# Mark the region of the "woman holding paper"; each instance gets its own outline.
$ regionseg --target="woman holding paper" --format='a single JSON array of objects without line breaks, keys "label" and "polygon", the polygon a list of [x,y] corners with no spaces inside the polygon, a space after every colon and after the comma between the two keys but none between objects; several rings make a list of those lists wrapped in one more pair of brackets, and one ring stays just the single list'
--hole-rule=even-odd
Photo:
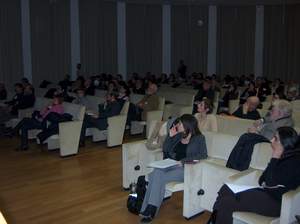
[{"label": "woman holding paper", "polygon": [[140,223],[150,223],[157,213],[164,198],[166,184],[173,181],[183,182],[184,178],[184,163],[207,158],[207,150],[204,136],[201,133],[198,127],[197,119],[191,115],[185,114],[180,117],[180,122],[170,128],[169,133],[163,145],[164,158],[172,159],[178,161],[177,166],[173,166],[166,168],[155,168],[149,175],[149,182],[142,206],[141,213],[142,218]]},{"label": "woman holding paper", "polygon": [[290,127],[282,127],[277,129],[277,131],[271,141],[272,153],[272,157],[267,167],[259,179],[258,183],[261,187],[240,192],[235,194],[227,185],[223,185],[218,194],[218,196],[213,208],[214,210],[208,223],[215,224],[230,224],[233,222],[232,215],[234,211],[250,212],[272,217],[279,217],[280,215],[282,194],[295,189],[300,186],[300,161],[299,138],[296,131]]}]

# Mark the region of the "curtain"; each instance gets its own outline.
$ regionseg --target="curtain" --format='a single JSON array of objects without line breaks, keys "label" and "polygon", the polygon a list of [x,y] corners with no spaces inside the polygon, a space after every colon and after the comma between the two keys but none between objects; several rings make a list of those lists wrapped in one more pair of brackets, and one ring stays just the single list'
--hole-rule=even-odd
[{"label": "curtain", "polygon": [[226,74],[234,75],[235,76],[246,75],[254,72],[255,36],[256,10],[256,6],[241,6],[243,7],[219,6],[218,9],[217,41],[217,71],[218,75],[223,76]]},{"label": "curtain", "polygon": [[13,83],[20,81],[23,76],[22,46],[21,19],[20,0],[1,0],[0,3],[0,82],[4,82],[9,89],[12,88]]},{"label": "curtain", "polygon": [[199,72],[206,73],[207,67],[207,53],[208,31],[208,7],[204,6],[188,5],[172,5],[171,12],[171,41],[172,53],[171,51],[172,58],[171,60],[173,72],[177,72],[178,65],[180,60],[185,60],[184,61],[187,66],[187,74],[195,72]]},{"label": "curtain", "polygon": [[71,68],[70,57],[70,4],[69,0],[30,0],[30,12],[31,34],[32,60],[32,69],[33,83],[38,84],[43,80],[48,80],[55,83],[62,79],[65,75],[70,73]]},{"label": "curtain", "polygon": [[99,74],[105,72],[115,74],[117,71],[117,12],[116,3],[97,0],[79,0],[79,7],[80,39],[81,44],[80,48],[81,52],[81,57],[82,71],[87,75]]},{"label": "curtain", "polygon": [[292,5],[288,6],[265,6],[265,19],[264,46],[264,75],[270,79],[280,78],[286,81],[299,81],[300,65],[299,63],[300,59],[300,45],[299,41],[300,37],[300,5]]},{"label": "curtain", "polygon": [[126,4],[126,26],[127,56],[127,70],[128,74],[135,72],[141,74],[145,74],[146,72],[150,72],[154,74],[160,74],[162,71],[162,9],[161,5],[157,5],[153,4],[152,5],[140,4]]}]

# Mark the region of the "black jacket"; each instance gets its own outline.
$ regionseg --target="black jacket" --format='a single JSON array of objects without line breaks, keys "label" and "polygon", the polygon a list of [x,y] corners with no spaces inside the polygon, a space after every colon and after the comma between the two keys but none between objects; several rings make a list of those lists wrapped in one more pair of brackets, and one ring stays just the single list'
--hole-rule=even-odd
[{"label": "black jacket", "polygon": [[[297,151],[292,154],[285,157],[286,158],[278,159],[272,158],[269,163],[259,180],[259,184],[262,185],[263,181],[267,187],[263,189],[268,193],[274,198],[280,202],[283,194],[291,190],[293,190],[300,186],[300,151]],[[283,185],[285,187],[275,187],[279,185]],[[272,186],[274,188],[268,188]]]},{"label": "black jacket", "polygon": [[246,113],[248,114],[244,114],[243,111],[243,106],[241,106],[231,115],[233,115],[240,118],[245,119],[257,120],[261,118],[261,117],[258,111],[256,110],[249,112]]},{"label": "black jacket", "polygon": [[[203,159],[207,158],[207,150],[205,138],[203,135],[196,135],[191,138],[186,150],[186,158],[180,161],[184,162]],[[167,136],[163,144],[163,150],[164,158],[168,158],[175,159],[176,157],[175,146],[179,143],[182,138],[182,133],[179,133],[172,137]]]},{"label": "black jacket", "polygon": [[102,119],[118,115],[120,114],[122,107],[121,103],[116,100],[117,101],[112,102],[107,104],[105,108],[100,103],[99,108],[99,115],[98,119]]}]

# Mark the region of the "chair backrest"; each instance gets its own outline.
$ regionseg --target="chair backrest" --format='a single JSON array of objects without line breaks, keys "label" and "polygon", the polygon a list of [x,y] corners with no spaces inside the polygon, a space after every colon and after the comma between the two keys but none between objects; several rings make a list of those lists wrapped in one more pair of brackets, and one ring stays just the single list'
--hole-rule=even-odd
[{"label": "chair backrest", "polygon": [[236,118],[237,117],[228,116],[216,115],[218,127],[218,132],[222,133],[231,134],[229,135],[239,136],[247,132],[248,128],[252,126],[254,121],[252,120]]},{"label": "chair backrest", "polygon": [[203,136],[205,136],[208,154],[209,157],[227,160],[233,148],[237,142],[239,138],[238,136],[234,136],[232,135],[214,132],[210,132],[206,131],[202,133],[205,135]]},{"label": "chair backrest", "polygon": [[87,110],[91,110],[97,112],[98,112],[98,105],[105,102],[105,97],[95,96],[91,96],[87,95],[86,97],[88,101]]},{"label": "chair backrest", "polygon": [[293,111],[292,116],[294,122],[294,126],[299,126],[300,128],[300,111]]},{"label": "chair backrest", "polygon": [[73,120],[83,120],[84,115],[85,111],[85,107],[81,105],[65,102],[63,103],[64,111],[64,112],[72,115],[73,116]]},{"label": "chair backrest", "polygon": [[129,103],[130,102],[126,101],[123,106],[120,113],[122,115],[127,115],[128,113],[129,107]]},{"label": "chair backrest", "polygon": [[185,105],[190,106],[188,105],[193,105],[194,99],[195,94],[187,92],[176,91],[176,89],[175,89],[171,91],[166,91],[162,90],[158,91],[158,95],[164,97],[166,101],[169,101],[175,104]]},{"label": "chair backrest", "polygon": [[40,111],[50,104],[52,100],[53,99],[50,99],[42,97],[36,97],[34,108],[34,110],[36,110]]},{"label": "chair backrest", "polygon": [[261,170],[265,170],[266,166],[267,168],[268,163],[270,160],[272,155],[272,151],[271,144],[269,143],[259,143],[255,145],[251,160],[250,167],[256,169]]},{"label": "chair backrest", "polygon": [[159,101],[158,110],[162,110],[163,111],[164,110],[165,102],[165,98],[160,96],[159,97]]},{"label": "chair backrest", "polygon": [[239,99],[235,99],[233,100],[229,100],[228,112],[231,114],[239,107]]},{"label": "chair backrest", "polygon": [[130,97],[130,102],[134,104],[136,104],[137,103],[145,97],[145,95],[139,94],[131,94]]},{"label": "chair backrest", "polygon": [[292,107],[293,107],[293,111],[297,111],[300,112],[300,100],[293,100],[295,101],[291,101]]},{"label": "chair backrest", "polygon": [[104,99],[107,93],[107,91],[106,90],[102,90],[96,89],[95,92],[95,96],[102,97],[104,97]]}]

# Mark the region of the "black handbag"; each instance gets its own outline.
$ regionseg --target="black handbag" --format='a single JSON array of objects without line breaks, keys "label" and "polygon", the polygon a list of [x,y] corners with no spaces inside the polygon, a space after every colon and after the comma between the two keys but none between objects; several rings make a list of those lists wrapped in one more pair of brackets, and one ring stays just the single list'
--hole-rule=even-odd
[{"label": "black handbag", "polygon": [[144,198],[146,193],[146,189],[147,183],[145,180],[145,176],[140,176],[136,184],[134,183],[130,185],[130,190],[131,192],[128,197],[127,201],[127,205],[128,211],[134,214],[139,215],[141,210]]}]

